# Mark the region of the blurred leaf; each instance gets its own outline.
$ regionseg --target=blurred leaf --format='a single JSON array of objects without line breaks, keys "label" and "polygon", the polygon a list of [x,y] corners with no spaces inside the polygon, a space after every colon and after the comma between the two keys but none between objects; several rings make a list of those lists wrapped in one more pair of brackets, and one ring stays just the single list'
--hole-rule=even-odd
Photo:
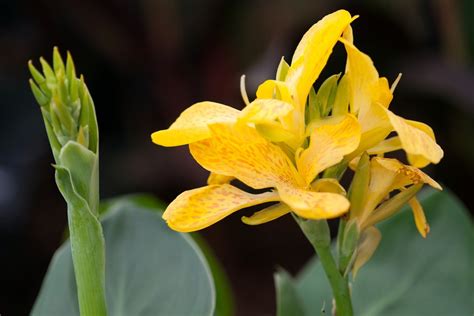
[{"label": "blurred leaf", "polygon": [[[410,211],[406,208],[397,215],[378,226],[382,233],[382,241],[373,258],[361,269],[352,288],[355,315],[373,316],[378,315],[471,315],[474,309],[473,289],[474,281],[472,269],[473,249],[473,225],[466,209],[451,192],[435,192],[431,190],[424,193],[421,199],[431,226],[430,233],[425,240],[418,234]],[[308,315],[317,314],[324,302],[331,302],[331,295],[325,276],[319,263],[314,259],[300,275],[297,282],[298,292],[303,301],[305,313]]]},{"label": "blurred leaf", "polygon": [[[174,232],[169,229],[154,209],[141,207],[133,198],[118,200],[110,205],[111,209],[102,221],[106,245],[106,291],[109,315],[212,315],[214,311],[215,293],[212,277],[204,257],[194,241],[187,235]],[[50,265],[38,298],[33,308],[32,315],[79,315],[74,277],[69,243],[65,243],[56,253]]]},{"label": "blurred leaf", "polygon": [[304,314],[302,304],[294,282],[292,278],[288,273],[288,272],[282,269],[279,269],[274,276],[276,290],[277,310],[277,316],[283,316],[302,315]]}]

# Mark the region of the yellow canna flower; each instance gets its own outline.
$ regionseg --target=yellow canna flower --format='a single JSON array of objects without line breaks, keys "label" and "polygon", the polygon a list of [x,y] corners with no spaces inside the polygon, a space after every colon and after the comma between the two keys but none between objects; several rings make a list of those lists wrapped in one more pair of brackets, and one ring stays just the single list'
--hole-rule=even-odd
[{"label": "yellow canna flower", "polygon": [[[346,75],[348,79],[350,88],[350,112],[357,115],[362,128],[362,138],[358,150],[351,156],[354,157],[366,150],[371,154],[381,154],[400,149],[404,149],[411,165],[421,168],[431,163],[438,163],[443,156],[443,151],[436,141],[432,129],[427,125],[419,122],[407,120],[395,114],[388,109],[393,96],[393,91],[397,82],[390,89],[386,78],[380,78],[369,56],[357,49],[353,44],[351,27],[349,25],[341,41],[344,45],[347,53]],[[396,132],[398,136],[385,140],[392,130]]]},{"label": "yellow canna flower", "polygon": [[[207,186],[182,193],[169,206],[163,216],[171,228],[180,231],[192,231],[204,228],[240,209],[269,202],[279,202],[249,217],[242,217],[245,223],[254,225],[264,223],[293,211],[300,217],[311,219],[334,218],[348,211],[350,202],[344,197],[346,191],[333,179],[316,179],[323,170],[336,164],[358,147],[360,139],[360,126],[354,115],[346,114],[313,129],[309,136],[309,145],[305,146],[306,137],[305,114],[306,100],[312,85],[325,65],[334,46],[352,19],[347,11],[341,10],[327,16],[313,26],[303,37],[297,48],[285,77],[280,74],[281,80],[269,80],[260,85],[257,91],[257,99],[250,103],[243,88],[242,94],[247,106],[241,111],[215,102],[199,102],[185,110],[169,128],[151,134],[154,143],[165,146],[189,145],[191,153],[198,163],[211,172]],[[250,194],[230,184],[234,178],[255,189],[274,189],[260,194]]]},{"label": "yellow canna flower", "polygon": [[[425,237],[429,230],[429,226],[427,222],[421,205],[414,196],[419,189],[423,184],[427,184],[436,189],[442,190],[441,186],[434,180],[417,168],[409,165],[405,165],[395,159],[377,157],[373,157],[370,162],[369,177],[366,193],[363,198],[362,207],[358,210],[350,213],[350,219],[355,218],[358,222],[362,230],[372,226],[392,215],[408,201],[412,208],[416,226],[422,236]],[[393,190],[400,190],[402,194],[406,193],[403,198],[397,199],[397,195],[386,201],[387,198]],[[412,188],[412,194],[408,194],[407,188]],[[352,161],[351,166],[354,170],[356,162]]]},{"label": "yellow canna flower", "polygon": [[[208,126],[211,137],[189,144],[191,153],[199,164],[219,177],[225,177],[229,180],[235,178],[255,189],[273,188],[272,191],[259,194],[251,194],[227,183],[214,184],[182,193],[166,209],[164,217],[170,227],[176,230],[186,232],[202,229],[243,208],[269,202],[280,202],[255,214],[249,218],[244,217],[243,221],[248,224],[260,224],[275,219],[292,211],[301,217],[311,219],[333,218],[344,214],[349,208],[349,203],[339,185],[334,183],[334,179],[318,179],[313,186],[307,181],[309,172],[316,177],[321,170],[321,166],[333,166],[342,160],[345,151],[351,151],[358,146],[358,135],[352,136],[354,126],[358,126],[357,120],[349,114],[346,119],[336,125],[329,125],[315,131],[312,138],[325,140],[320,145],[313,161],[316,166],[308,172],[304,169],[309,167],[309,161],[303,161],[304,168],[299,169],[295,165],[292,160],[282,148],[261,136],[255,128],[246,123],[216,123]],[[306,150],[313,151],[311,146]]]}]

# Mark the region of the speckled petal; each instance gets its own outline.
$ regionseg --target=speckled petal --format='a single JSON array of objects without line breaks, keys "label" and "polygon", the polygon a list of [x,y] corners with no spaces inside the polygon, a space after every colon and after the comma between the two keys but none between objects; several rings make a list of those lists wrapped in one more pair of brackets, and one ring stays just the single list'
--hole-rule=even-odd
[{"label": "speckled petal", "polygon": [[168,206],[163,216],[169,226],[176,231],[185,232],[190,232],[199,230],[209,226],[240,209],[255,205],[279,200],[277,192],[268,192],[260,194],[251,194],[243,191],[229,184],[223,184],[221,185],[212,185],[183,192],[172,202]]},{"label": "speckled petal", "polygon": [[281,148],[268,141],[263,137],[253,128],[243,124],[234,125],[218,124],[210,125],[212,131],[213,137],[196,143],[190,144],[190,149],[191,153],[198,163],[209,171],[228,176],[233,176],[244,183],[256,189],[274,187],[279,183],[287,183],[294,186],[304,186],[304,183],[293,165],[291,161]]},{"label": "speckled petal", "polygon": [[210,137],[211,133],[208,127],[209,124],[221,122],[223,123],[236,121],[240,111],[231,107],[222,104],[211,102],[201,102],[193,105],[181,113],[177,120],[167,129],[158,131],[152,134],[152,141],[156,144],[169,147],[183,145],[198,141]]},{"label": "speckled petal", "polygon": [[309,219],[319,219],[339,217],[348,211],[350,204],[348,200],[342,195],[334,193],[320,192],[316,192],[300,189],[293,186],[284,185],[280,185],[277,187],[282,201],[289,205],[294,212],[301,217]]},{"label": "speckled petal", "polygon": [[312,133],[309,147],[302,152],[297,159],[297,166],[300,173],[304,178],[307,184],[310,184],[319,173],[327,168],[339,163],[345,156],[358,148],[361,135],[361,128],[356,118],[352,115],[346,115],[344,119],[338,123],[333,125],[325,125],[316,127]]}]

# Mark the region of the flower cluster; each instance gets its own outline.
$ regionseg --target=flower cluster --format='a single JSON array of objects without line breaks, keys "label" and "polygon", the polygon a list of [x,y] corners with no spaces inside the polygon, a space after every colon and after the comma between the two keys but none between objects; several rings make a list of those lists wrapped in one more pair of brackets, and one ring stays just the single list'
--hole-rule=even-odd
[{"label": "flower cluster", "polygon": [[[168,207],[163,216],[171,228],[184,232],[195,231],[209,226],[240,209],[269,202],[275,203],[249,217],[242,217],[243,222],[251,225],[262,224],[292,212],[298,218],[316,220],[345,216],[348,227],[355,224],[358,232],[366,232],[367,236],[361,235],[362,244],[366,237],[374,243],[378,239],[375,224],[391,215],[406,203],[410,203],[418,230],[424,237],[429,230],[423,211],[415,196],[424,183],[441,190],[437,183],[419,169],[431,163],[438,163],[444,154],[436,142],[432,129],[426,124],[405,119],[393,113],[389,108],[398,79],[390,86],[386,78],[380,77],[370,58],[354,46],[351,24],[356,18],[343,9],[328,15],[311,27],[300,41],[289,64],[282,59],[278,68],[275,80],[267,80],[258,87],[255,100],[249,102],[245,89],[241,87],[246,106],[241,110],[214,102],[199,102],[186,109],[169,128],[152,134],[152,142],[164,146],[189,145],[190,153],[200,165],[211,172],[207,186],[183,192]],[[345,73],[329,77],[316,91],[313,86],[327,62],[337,42],[344,44],[347,55]],[[354,170],[352,184],[347,191],[338,181],[348,168]],[[254,189],[268,189],[265,193],[255,194],[246,192],[231,184],[235,179]],[[397,150],[405,150],[408,164],[383,156]]]}]

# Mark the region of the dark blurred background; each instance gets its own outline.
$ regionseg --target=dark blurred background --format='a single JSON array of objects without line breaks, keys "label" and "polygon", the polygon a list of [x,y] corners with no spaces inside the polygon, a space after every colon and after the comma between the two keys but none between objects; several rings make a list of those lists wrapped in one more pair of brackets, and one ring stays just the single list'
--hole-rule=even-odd
[{"label": "dark blurred background", "polygon": [[[474,0],[424,0],[350,1],[217,1],[88,0],[76,1],[6,1],[2,0],[0,6],[0,314],[5,315],[26,315],[31,308],[52,255],[60,243],[66,223],[65,205],[55,186],[50,151],[39,110],[29,90],[27,60],[43,56],[50,60],[53,45],[72,52],[79,72],[83,73],[96,104],[101,136],[101,189],[103,198],[134,192],[149,192],[167,202],[184,190],[204,185],[208,174],[193,161],[186,148],[161,148],[150,143],[150,132],[167,127],[181,111],[197,101],[210,100],[242,108],[239,87],[240,74],[247,74],[247,91],[252,97],[259,82],[274,76],[281,55],[290,61],[293,49],[305,31],[324,15],[342,7],[361,16],[353,25],[357,46],[372,57],[380,73],[393,81],[399,72],[404,73],[391,106],[399,115],[428,123],[436,132],[438,141],[445,150],[445,157],[438,166],[427,168],[429,173],[455,192],[470,209],[474,209],[471,182],[474,178]],[[249,212],[242,211],[202,232],[228,272],[236,297],[238,315],[273,315],[275,303],[272,274],[279,265],[296,274],[312,254],[311,248],[289,216],[259,227],[250,227],[240,223],[240,216]],[[322,77],[343,71],[345,54],[339,43]]]}]

